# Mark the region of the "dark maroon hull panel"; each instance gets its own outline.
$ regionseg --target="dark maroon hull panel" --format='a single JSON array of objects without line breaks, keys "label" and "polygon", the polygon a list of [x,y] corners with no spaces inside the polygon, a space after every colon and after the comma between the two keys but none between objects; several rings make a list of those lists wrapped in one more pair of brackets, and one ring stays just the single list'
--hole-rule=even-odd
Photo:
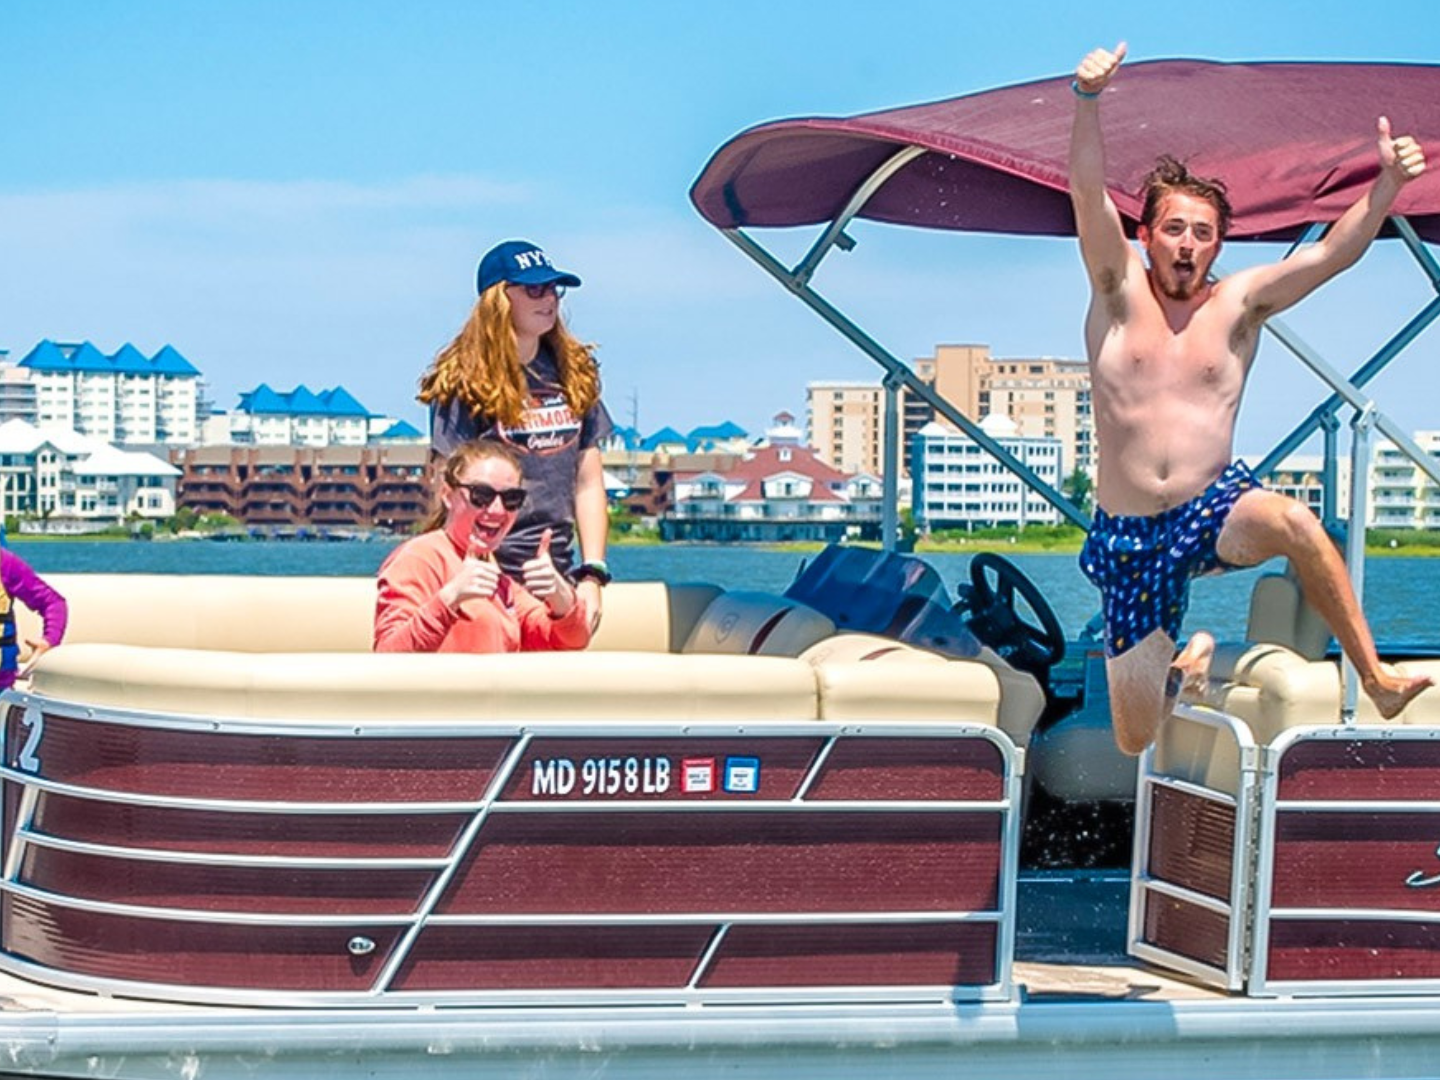
[{"label": "dark maroon hull panel", "polygon": [[996,963],[997,926],[986,923],[949,923],[908,925],[828,924],[807,926],[751,924],[733,927],[725,934],[698,980],[698,967],[719,926],[651,926],[433,927],[426,931],[397,977],[396,989],[408,991],[593,989],[684,989],[694,980],[701,989],[731,989],[744,987],[901,986],[987,985],[998,978]]},{"label": "dark maroon hull panel", "polygon": [[1235,831],[1235,811],[1232,806],[1184,792],[1157,786],[1154,790],[1148,868],[1151,876],[1227,902],[1232,888]]},{"label": "dark maroon hull panel", "polygon": [[1218,969],[1226,968],[1228,932],[1231,923],[1227,916],[1185,901],[1150,892],[1145,899],[1143,940],[1147,943]]},{"label": "dark maroon hull panel", "polygon": [[[27,843],[12,886],[46,896],[5,895],[0,937],[10,957],[75,979],[113,979],[177,998],[251,990],[339,995],[368,994],[392,963],[395,976],[382,992],[630,991],[680,994],[747,987],[987,987],[1006,976],[997,911],[1006,881],[1008,762],[1000,746],[985,738],[815,734],[691,736],[682,729],[626,739],[536,733],[511,776],[500,777],[520,737],[494,728],[412,739],[335,734],[183,729],[73,717],[56,705],[22,765],[16,742],[29,733],[13,709],[6,721],[9,767],[82,792],[35,788],[29,833],[16,833],[23,779],[4,782],[6,844]],[[306,866],[297,859],[428,860],[429,866]],[[283,921],[318,916],[343,920],[333,927]],[[841,916],[840,923],[806,924],[816,914]]]},{"label": "dark maroon hull panel", "polygon": [[131,860],[49,849],[33,844],[27,849],[19,878],[21,884],[63,896],[139,906],[169,907],[181,910],[340,915],[408,915],[416,911],[434,880],[434,872],[423,870],[367,869],[362,871],[333,869],[212,866]]},{"label": "dark maroon hull panel", "polygon": [[[1440,802],[1440,741],[1395,733],[1382,738],[1301,739],[1284,751],[1278,770],[1278,798],[1288,804],[1275,812],[1270,907],[1284,909],[1326,909],[1324,915],[1269,918],[1265,979],[1278,982],[1377,981],[1440,979],[1440,816],[1419,805]],[[1432,922],[1386,920],[1386,911],[1434,912]],[[1418,804],[1414,810],[1366,811],[1364,801]],[[1305,809],[1304,802],[1356,803],[1355,809]]]},{"label": "dark maroon hull panel", "polygon": [[999,747],[987,740],[928,740],[841,739],[826,760],[823,772],[807,796],[813,800],[847,800],[974,801],[1003,799],[1004,764]]},{"label": "dark maroon hull panel", "polygon": [[[179,986],[300,991],[352,992],[368,990],[399,936],[396,927],[358,925],[350,927],[261,927],[137,918],[75,910],[19,897],[6,897],[2,906],[6,951],[20,958],[61,971],[97,978]],[[365,957],[350,956],[346,943],[357,933],[376,941],[377,948]]]},{"label": "dark maroon hull panel", "polygon": [[680,989],[686,986],[715,930],[715,926],[504,926],[474,927],[432,926],[423,933],[398,974],[395,990],[409,991],[589,989]]},{"label": "dark maroon hull panel", "polygon": [[1301,740],[1284,752],[1278,771],[1278,798],[1285,801],[1327,799],[1415,800],[1424,801],[1440,798],[1440,741],[1425,739],[1323,739]]},{"label": "dark maroon hull panel", "polygon": [[999,813],[858,814],[757,812],[734,815],[672,813],[618,816],[592,814],[493,815],[437,910],[445,914],[496,912],[534,914],[852,911],[992,909],[996,904],[1001,858]]},{"label": "dark maroon hull panel", "polygon": [[734,928],[725,939],[700,985],[709,988],[756,986],[810,987],[832,985],[946,986],[951,985],[984,985],[997,980],[997,927],[993,922],[898,926],[876,925],[773,926],[751,925]]},{"label": "dark maroon hull panel", "polygon": [[273,736],[135,727],[78,720],[47,713],[38,752],[48,779],[113,791],[184,797],[244,800],[300,800],[319,802],[474,801],[481,798],[512,740],[508,738],[436,739],[314,737],[299,735]]},{"label": "dark maroon hull panel", "polygon": [[265,814],[191,810],[168,807],[147,807],[49,794],[39,806],[32,826],[38,834],[96,844],[184,852],[202,852],[255,856],[442,858],[452,849],[469,817],[459,814],[333,814],[305,816],[293,813]]},{"label": "dark maroon hull panel", "polygon": [[1440,838],[1440,816],[1427,813],[1309,813],[1287,811],[1277,814],[1273,899],[1274,906],[1435,911],[1440,919],[1440,861],[1435,854]]},{"label": "dark maroon hull panel", "polygon": [[1284,920],[1271,920],[1267,978],[1276,981],[1440,979],[1440,918],[1432,923],[1369,922],[1338,920]]}]

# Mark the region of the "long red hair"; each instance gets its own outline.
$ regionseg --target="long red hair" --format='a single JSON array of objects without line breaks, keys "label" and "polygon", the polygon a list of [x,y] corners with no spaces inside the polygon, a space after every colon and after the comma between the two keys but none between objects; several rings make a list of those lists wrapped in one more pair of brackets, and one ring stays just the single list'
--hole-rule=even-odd
[{"label": "long red hair", "polygon": [[[447,404],[458,399],[476,417],[490,417],[509,427],[521,424],[528,391],[512,321],[510,303],[503,281],[482,292],[460,332],[440,351],[420,380],[418,399],[425,404]],[[557,313],[555,326],[542,338],[555,355],[562,392],[575,416],[584,416],[600,399],[600,377],[592,347],[579,342],[567,329]]]}]

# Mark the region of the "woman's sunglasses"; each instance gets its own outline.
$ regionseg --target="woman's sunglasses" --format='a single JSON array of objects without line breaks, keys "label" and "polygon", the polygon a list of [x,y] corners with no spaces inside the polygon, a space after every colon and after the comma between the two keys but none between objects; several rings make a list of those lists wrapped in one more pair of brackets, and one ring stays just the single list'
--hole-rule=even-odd
[{"label": "woman's sunglasses", "polygon": [[522,487],[498,489],[482,482],[472,484],[454,484],[455,487],[465,491],[472,506],[480,510],[488,509],[498,497],[504,510],[511,512],[518,510],[525,502],[527,495],[526,489]]},{"label": "woman's sunglasses", "polygon": [[566,293],[566,287],[553,282],[538,285],[530,284],[520,286],[529,298],[538,300],[552,294],[558,299],[563,298]]}]

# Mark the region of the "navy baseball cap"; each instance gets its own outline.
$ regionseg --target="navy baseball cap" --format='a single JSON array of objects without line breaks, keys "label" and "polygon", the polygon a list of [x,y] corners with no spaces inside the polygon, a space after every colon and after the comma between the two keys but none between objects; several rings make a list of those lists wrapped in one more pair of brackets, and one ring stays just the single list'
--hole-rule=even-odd
[{"label": "navy baseball cap", "polygon": [[573,274],[558,270],[540,248],[526,241],[512,240],[497,245],[483,256],[477,269],[477,293],[484,293],[487,289],[500,282],[521,285],[540,285],[551,283],[572,287],[581,286],[581,279]]}]

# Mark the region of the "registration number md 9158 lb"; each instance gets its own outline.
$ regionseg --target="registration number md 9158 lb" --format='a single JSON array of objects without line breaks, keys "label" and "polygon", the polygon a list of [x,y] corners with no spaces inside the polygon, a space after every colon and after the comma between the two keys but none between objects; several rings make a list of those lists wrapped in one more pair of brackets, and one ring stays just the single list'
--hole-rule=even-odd
[{"label": "registration number md 9158 lb", "polygon": [[760,790],[761,761],[757,755],[707,755],[683,756],[675,760],[665,756],[628,756],[571,758],[565,757],[537,758],[533,761],[530,793],[532,797],[554,797],[701,796],[723,793],[734,795],[757,795]]},{"label": "registration number md 9158 lb", "polygon": [[578,761],[562,758],[534,761],[531,795],[568,795],[577,792],[582,795],[613,796],[623,794],[663,794],[671,788],[672,768],[669,759],[664,757],[632,757],[585,758]]}]

